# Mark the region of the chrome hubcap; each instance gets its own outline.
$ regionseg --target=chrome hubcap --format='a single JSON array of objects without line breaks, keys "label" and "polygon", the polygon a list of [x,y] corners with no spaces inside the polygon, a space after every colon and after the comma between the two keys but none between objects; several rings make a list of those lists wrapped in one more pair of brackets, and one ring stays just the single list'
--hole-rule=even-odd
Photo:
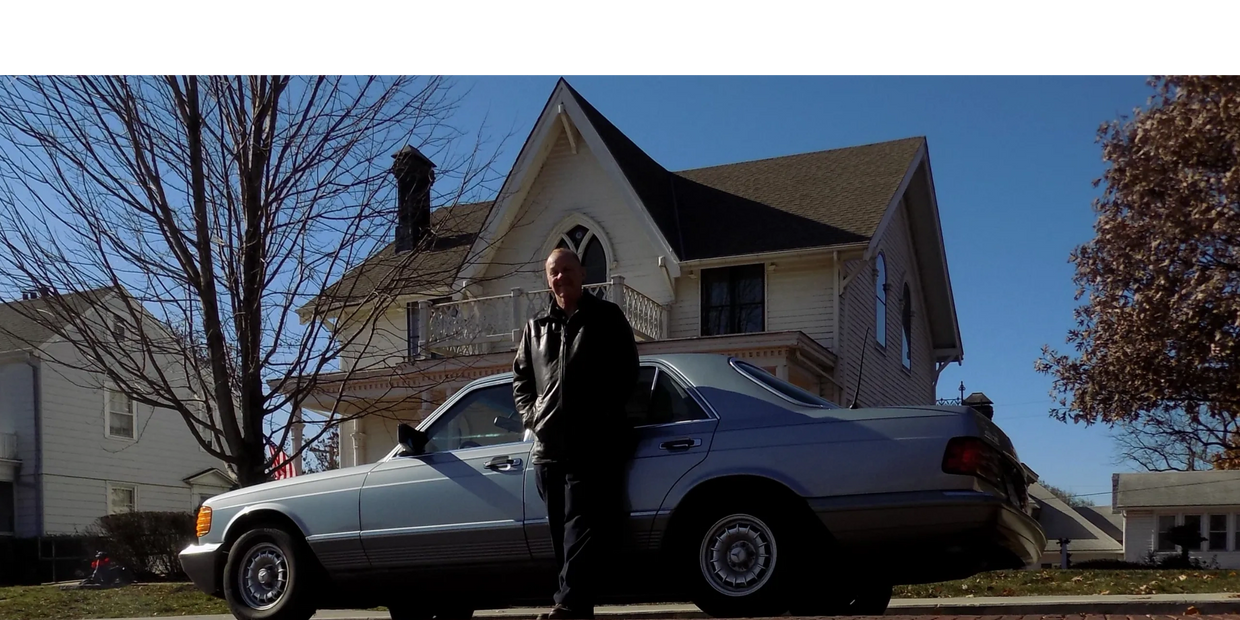
[{"label": "chrome hubcap", "polygon": [[286,558],[278,547],[270,543],[261,543],[251,549],[243,562],[239,577],[239,590],[244,603],[249,607],[256,610],[269,609],[278,603],[286,591],[288,583],[288,567]]},{"label": "chrome hubcap", "polygon": [[768,526],[756,517],[744,514],[734,514],[719,520],[708,531],[700,549],[700,567],[708,582],[717,591],[728,596],[746,596],[759,590],[769,579],[777,558],[776,544]]}]

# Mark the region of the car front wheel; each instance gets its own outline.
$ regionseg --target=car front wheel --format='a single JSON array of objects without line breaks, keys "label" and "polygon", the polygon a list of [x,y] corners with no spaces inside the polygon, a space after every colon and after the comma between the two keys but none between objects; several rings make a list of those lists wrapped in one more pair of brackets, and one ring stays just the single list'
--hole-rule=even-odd
[{"label": "car front wheel", "polygon": [[696,530],[698,544],[690,546],[695,552],[693,591],[693,602],[707,614],[716,617],[749,617],[782,615],[787,609],[784,593],[787,572],[791,570],[787,549],[796,543],[791,539],[792,527],[774,510],[733,510],[711,511],[712,516],[701,520]]},{"label": "car front wheel", "polygon": [[275,528],[260,528],[245,533],[232,545],[224,571],[224,593],[231,612],[240,620],[307,620],[314,615],[312,561],[305,545],[283,530]]}]

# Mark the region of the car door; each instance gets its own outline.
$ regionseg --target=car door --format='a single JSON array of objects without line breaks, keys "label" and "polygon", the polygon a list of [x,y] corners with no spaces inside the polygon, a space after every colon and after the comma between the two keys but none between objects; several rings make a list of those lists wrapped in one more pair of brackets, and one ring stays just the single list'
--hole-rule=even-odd
[{"label": "car door", "polygon": [[523,475],[528,466],[531,443],[526,440],[513,400],[510,381],[478,386],[452,400],[424,429],[429,439],[424,455],[395,456],[373,468],[361,489],[360,512],[363,545],[373,568],[415,568],[475,564],[490,565],[530,559],[524,533]]},{"label": "car door", "polygon": [[[687,382],[669,366],[662,363],[645,362],[640,369],[638,386],[627,405],[628,414],[637,434],[637,446],[627,469],[627,499],[629,512],[627,552],[639,554],[656,550],[658,545],[653,526],[664,498],[679,479],[706,457],[717,422],[690,392]],[[554,561],[545,504],[539,499],[534,473],[526,472],[526,528],[533,559],[540,561]]]}]

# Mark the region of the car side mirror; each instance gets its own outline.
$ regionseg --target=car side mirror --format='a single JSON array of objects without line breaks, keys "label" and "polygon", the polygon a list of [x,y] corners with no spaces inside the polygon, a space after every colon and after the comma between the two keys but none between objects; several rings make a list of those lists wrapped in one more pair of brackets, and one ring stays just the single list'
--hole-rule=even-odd
[{"label": "car side mirror", "polygon": [[410,455],[419,455],[424,453],[429,439],[425,432],[418,430],[402,422],[398,427],[398,441],[403,453]]},{"label": "car side mirror", "polygon": [[493,423],[496,427],[509,432],[516,433],[522,433],[524,430],[524,425],[520,420],[508,417],[496,417]]}]

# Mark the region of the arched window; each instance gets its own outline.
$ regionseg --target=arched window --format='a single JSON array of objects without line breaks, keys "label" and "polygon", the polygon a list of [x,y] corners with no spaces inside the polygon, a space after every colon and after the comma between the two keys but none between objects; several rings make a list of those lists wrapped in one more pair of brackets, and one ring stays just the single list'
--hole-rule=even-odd
[{"label": "arched window", "polygon": [[887,274],[884,255],[879,254],[876,259],[876,270],[877,276],[875,284],[876,304],[876,316],[875,337],[878,344],[885,347],[886,341],[887,293]]},{"label": "arched window", "polygon": [[905,368],[911,369],[912,308],[912,300],[909,286],[906,282],[903,287],[902,302],[902,363]]},{"label": "arched window", "polygon": [[607,257],[602,243],[598,237],[584,225],[576,225],[562,235],[556,247],[569,249],[578,254],[585,269],[585,279],[583,283],[587,285],[604,283],[608,280]]}]

